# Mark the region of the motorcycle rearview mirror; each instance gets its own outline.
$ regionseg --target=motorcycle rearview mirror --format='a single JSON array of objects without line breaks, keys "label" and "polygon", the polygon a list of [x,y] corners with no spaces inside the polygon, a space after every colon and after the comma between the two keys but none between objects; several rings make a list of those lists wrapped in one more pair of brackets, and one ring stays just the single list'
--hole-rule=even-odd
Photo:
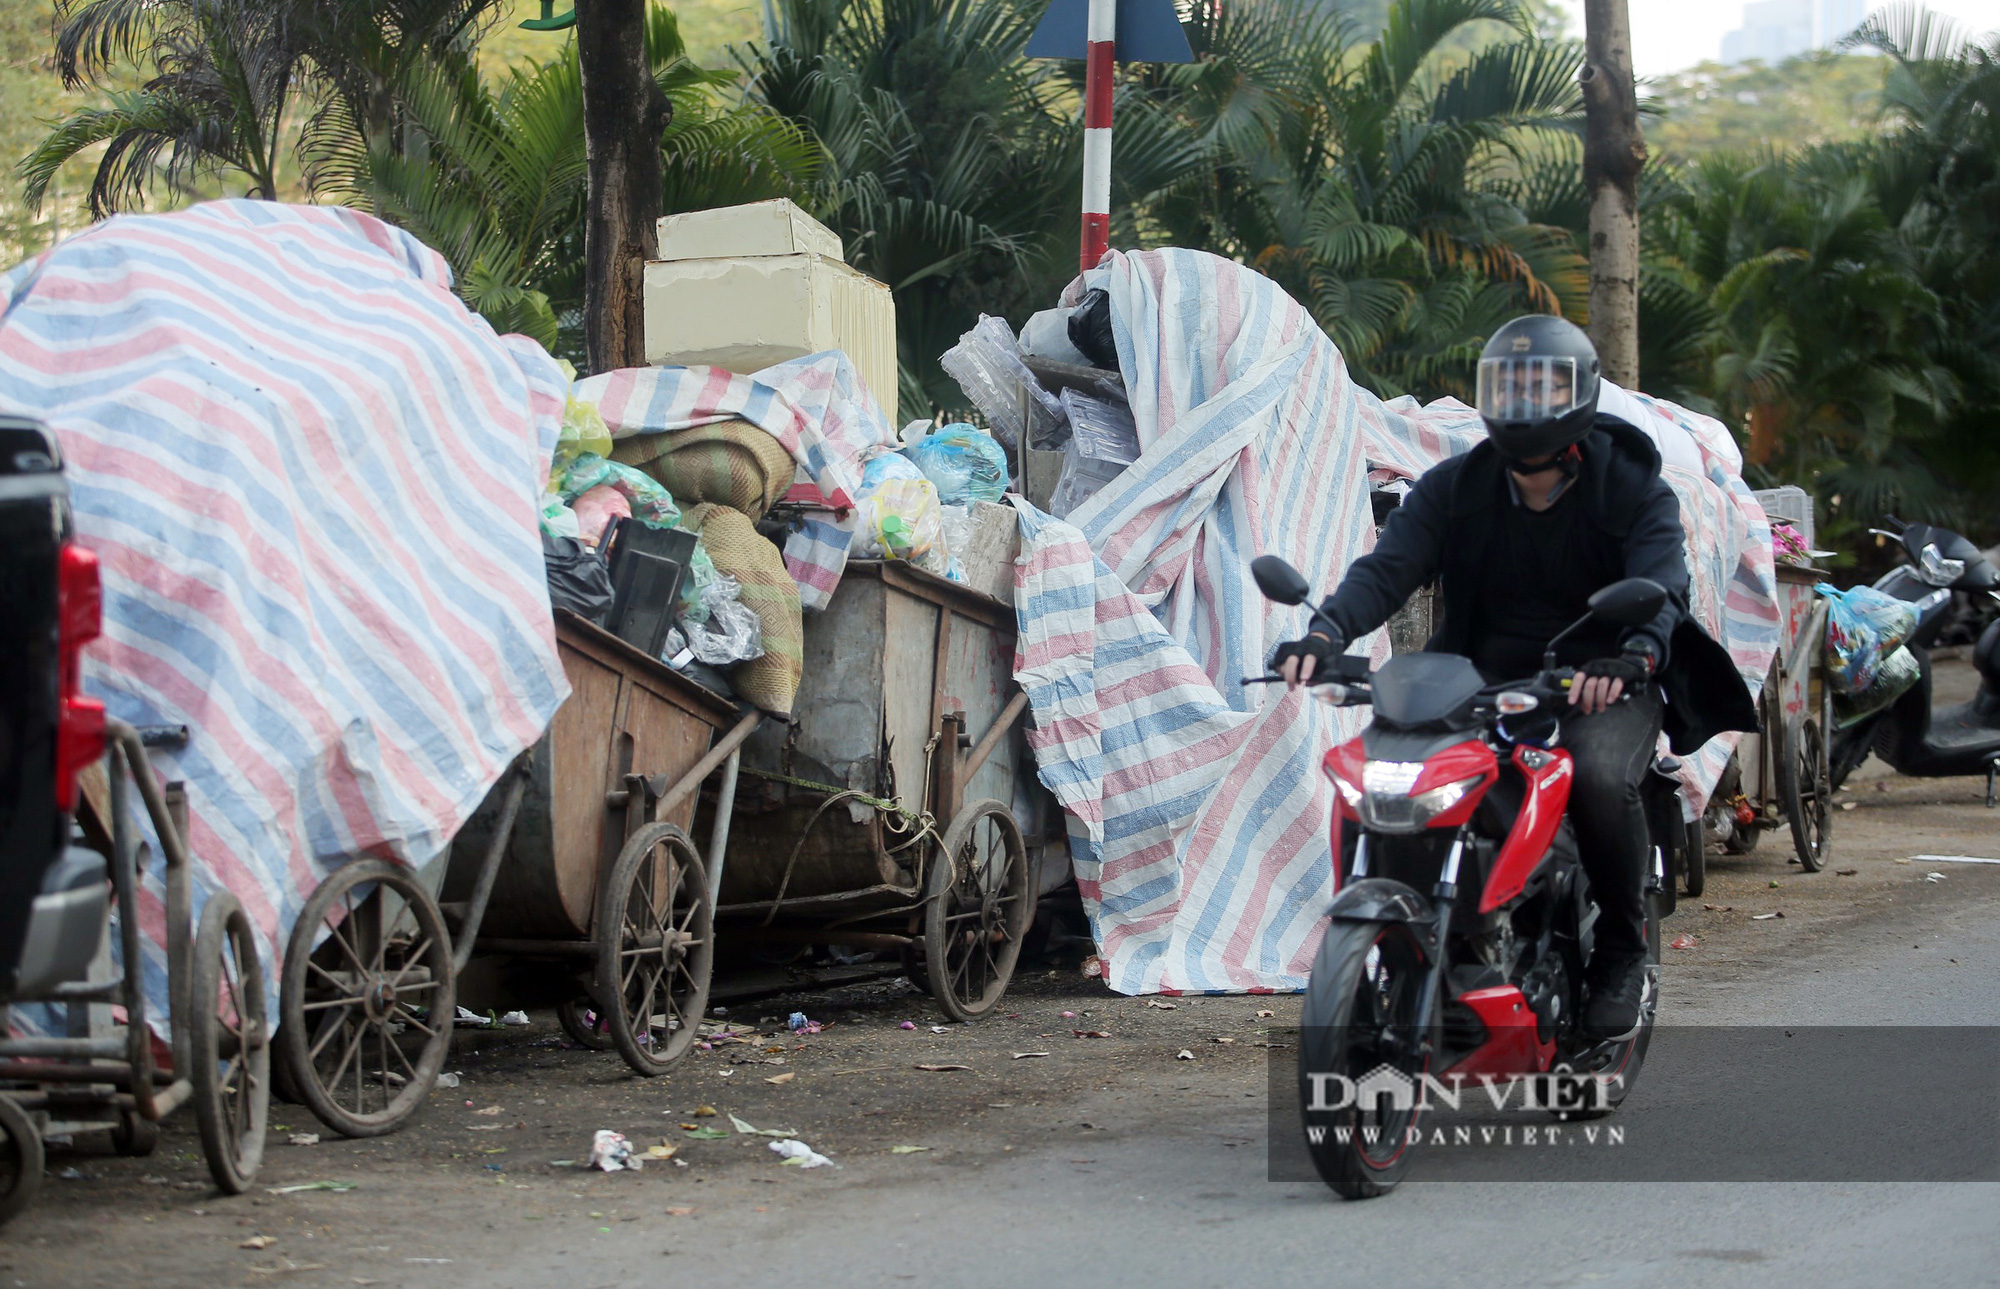
[{"label": "motorcycle rearview mirror", "polygon": [[1666,605],[1668,597],[1666,589],[1652,579],[1630,578],[1606,586],[1592,595],[1587,602],[1592,619],[1626,627],[1638,627],[1653,621]]},{"label": "motorcycle rearview mirror", "polygon": [[1310,587],[1303,575],[1281,557],[1263,554],[1252,561],[1251,571],[1260,591],[1267,599],[1280,604],[1295,606],[1305,604],[1310,595]]}]

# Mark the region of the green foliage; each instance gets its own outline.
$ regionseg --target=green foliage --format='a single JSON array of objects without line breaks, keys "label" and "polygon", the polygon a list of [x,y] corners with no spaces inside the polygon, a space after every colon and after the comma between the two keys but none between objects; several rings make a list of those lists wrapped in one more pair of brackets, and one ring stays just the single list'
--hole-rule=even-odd
[{"label": "green foliage", "polygon": [[1820,51],[1792,57],[1772,66],[1757,61],[1731,66],[1707,63],[1661,78],[1646,87],[1654,114],[1646,123],[1647,142],[1655,157],[1692,158],[1723,150],[1751,151],[1778,141],[1792,148],[1866,139],[1880,112],[1886,59],[1871,55]]},{"label": "green foliage", "polygon": [[1878,14],[1855,41],[1887,56],[1880,117],[1872,139],[1798,149],[1712,154],[1653,185],[1646,215],[1649,273],[1641,308],[1650,386],[1709,406],[1749,435],[1749,460],[1770,477],[1815,486],[1837,522],[1860,523],[1888,511],[1991,530],[1991,499],[2000,493],[2000,451],[1991,429],[2000,404],[2000,143],[1992,114],[2000,102],[2000,40],[1969,44],[1916,8]]},{"label": "green foliage", "polygon": [[751,98],[811,134],[827,160],[812,207],[843,238],[847,260],[895,289],[903,399],[909,408],[956,405],[963,397],[935,361],[981,313],[1040,307],[1067,276],[1054,269],[1073,242],[1081,142],[1060,101],[1066,87],[1051,64],[1022,58],[1037,12],[1000,0],[772,0],[766,11],[764,40],[739,51]]},{"label": "green foliage", "polygon": [[[1372,42],[1337,13],[1301,21],[1295,7],[1272,0],[1196,4],[1190,30],[1203,61],[1152,76],[1146,97],[1202,149],[1200,163],[1150,199],[1151,217],[1174,244],[1207,248],[1260,268],[1309,305],[1360,379],[1384,394],[1466,394],[1478,351],[1490,329],[1530,308],[1579,316],[1588,290],[1585,267],[1566,231],[1542,221],[1532,207],[1554,165],[1575,169],[1574,131],[1582,110],[1573,78],[1581,55],[1573,44],[1533,36],[1533,14],[1508,0],[1397,0]],[[1453,44],[1478,23],[1510,33],[1469,47]]]}]

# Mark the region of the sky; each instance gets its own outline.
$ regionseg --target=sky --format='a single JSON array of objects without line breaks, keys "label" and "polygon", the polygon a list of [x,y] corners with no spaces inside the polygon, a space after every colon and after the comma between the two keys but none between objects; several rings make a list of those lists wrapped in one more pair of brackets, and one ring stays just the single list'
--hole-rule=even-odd
[{"label": "sky", "polygon": [[[1628,0],[1633,36],[1635,72],[1641,78],[1677,71],[1718,56],[1723,35],[1741,26],[1745,0]],[[2000,0],[1930,0],[1930,8],[1955,18],[1978,33],[2000,28]],[[1583,0],[1558,0],[1572,14],[1572,29],[1581,35]]]}]

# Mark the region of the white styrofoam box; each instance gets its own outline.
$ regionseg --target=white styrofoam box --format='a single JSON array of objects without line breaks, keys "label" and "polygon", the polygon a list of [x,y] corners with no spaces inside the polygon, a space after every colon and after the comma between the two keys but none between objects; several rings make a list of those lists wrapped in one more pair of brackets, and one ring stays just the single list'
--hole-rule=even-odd
[{"label": "white styrofoam box", "polygon": [[889,288],[838,260],[814,253],[648,262],[644,276],[645,358],[652,365],[711,365],[746,374],[783,361],[831,349],[844,351],[893,426],[897,423],[897,354],[894,302]]},{"label": "white styrofoam box", "polygon": [[659,260],[676,260],[808,253],[845,261],[840,237],[784,197],[757,203],[670,215],[658,221]]}]

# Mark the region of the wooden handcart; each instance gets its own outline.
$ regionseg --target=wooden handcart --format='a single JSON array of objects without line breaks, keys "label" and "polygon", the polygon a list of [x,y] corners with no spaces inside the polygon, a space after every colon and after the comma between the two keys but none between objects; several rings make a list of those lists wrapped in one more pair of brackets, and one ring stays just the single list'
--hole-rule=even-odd
[{"label": "wooden handcart", "polygon": [[[576,999],[560,1011],[566,1028],[593,1047],[613,1047],[642,1076],[662,1073],[691,1048],[706,1000],[713,959],[714,885],[725,848],[740,747],[760,720],[580,617],[557,611],[557,646],[572,692],[543,738],[518,759],[458,834],[444,859],[426,873],[377,859],[357,859],[334,872],[309,897],[291,936],[284,965],[279,1050],[288,1088],[334,1131],[360,1137],[390,1132],[414,1112],[447,1060],[456,1005],[455,980],[475,951],[556,960],[577,968]],[[702,782],[721,770],[719,810],[706,863],[688,833]]]},{"label": "wooden handcart", "polygon": [[[194,919],[184,797],[180,783],[159,784],[145,746],[184,743],[187,731],[179,726],[141,731],[116,720],[107,722],[107,758],[80,776],[83,802],[78,814],[88,841],[109,854],[108,871],[121,966],[110,973],[107,953],[100,952],[100,977],[59,982],[45,992],[9,998],[8,1007],[40,1002],[64,1005],[66,1034],[10,1037],[4,1007],[0,1011],[0,1129],[6,1139],[0,1165],[0,1223],[18,1214],[32,1199],[43,1174],[43,1136],[107,1132],[115,1151],[132,1156],[150,1155],[159,1142],[159,1120],[192,1100],[205,1159],[217,1187],[233,1195],[247,1190],[261,1163],[271,1084],[264,975],[249,918],[235,895],[214,891]],[[157,1062],[144,982],[148,959],[142,943],[140,886],[151,856],[131,816],[131,791],[136,786],[162,851],[170,1070]]]},{"label": "wooden handcart", "polygon": [[[1733,855],[1751,852],[1763,832],[1788,828],[1797,860],[1806,872],[1820,872],[1830,858],[1832,695],[1826,682],[1824,649],[1827,609],[1812,587],[1825,576],[1820,570],[1781,564],[1775,570],[1781,616],[1779,649],[1759,700],[1760,730],[1744,737],[1711,798],[1703,821],[1705,834]],[[1699,896],[1705,883],[1701,847],[1693,847],[1685,876],[1688,894]]]},{"label": "wooden handcart", "polygon": [[912,980],[930,991],[949,1018],[965,1022],[991,1012],[1008,986],[1035,909],[1038,886],[1029,855],[1060,815],[1034,776],[1022,726],[1028,700],[1012,680],[1014,617],[1011,607],[980,592],[896,561],[853,561],[829,607],[806,621],[804,673],[791,726],[768,726],[746,745],[741,794],[717,913],[731,937],[782,945],[835,945],[902,955]]}]

